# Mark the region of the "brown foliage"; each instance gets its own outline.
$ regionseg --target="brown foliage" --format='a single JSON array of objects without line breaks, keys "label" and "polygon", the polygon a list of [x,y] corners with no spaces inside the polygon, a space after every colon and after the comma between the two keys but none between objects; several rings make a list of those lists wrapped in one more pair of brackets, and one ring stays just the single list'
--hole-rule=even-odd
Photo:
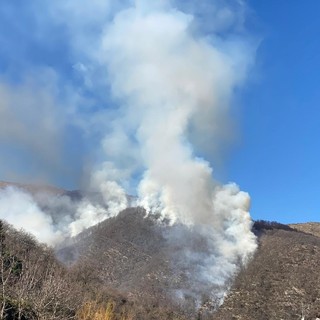
[{"label": "brown foliage", "polygon": [[79,294],[75,284],[70,282],[67,270],[56,260],[53,250],[44,245],[41,245],[28,234],[21,231],[18,232],[5,223],[1,221],[0,226],[1,250],[0,250],[1,302],[1,319],[73,319],[79,302]]},{"label": "brown foliage", "polygon": [[303,315],[305,320],[313,320],[320,316],[320,275],[318,271],[320,258],[320,238],[288,229],[275,227],[277,228],[265,228],[259,240],[259,248],[254,258],[245,269],[240,272],[233,285],[230,293],[214,318],[220,320],[235,319],[256,320],[301,319]]},{"label": "brown foliage", "polygon": [[92,261],[85,257],[79,259],[76,265],[67,267],[58,262],[52,249],[39,243],[31,236],[24,232],[16,230],[0,220],[0,304],[1,310],[0,319],[9,320],[120,320],[147,319],[184,319],[173,311],[171,307],[157,304],[153,298],[149,301],[129,298],[101,281],[97,276],[97,270],[92,267]]},{"label": "brown foliage", "polygon": [[[198,314],[190,312],[195,306],[180,306],[174,303],[163,294],[171,284],[168,275],[170,271],[160,250],[165,244],[160,234],[153,232],[153,227],[149,220],[144,220],[145,225],[139,226],[145,234],[137,234],[136,220],[132,214],[120,219],[111,219],[110,224],[102,223],[82,236],[87,247],[79,248],[77,262],[67,267],[56,260],[53,250],[39,243],[32,237],[24,232],[15,230],[4,222],[0,222],[0,319],[11,320],[104,320],[165,319],[170,320],[213,319],[226,320],[237,319],[256,320],[301,319],[303,314],[306,320],[313,320],[320,316],[320,275],[318,271],[318,264],[320,260],[320,238],[295,230],[290,227],[274,222],[256,221],[254,228],[259,237],[259,248],[250,264],[239,273],[225,302],[216,314],[212,314],[207,306],[203,305]],[[316,225],[297,227],[306,232],[317,234]]]}]

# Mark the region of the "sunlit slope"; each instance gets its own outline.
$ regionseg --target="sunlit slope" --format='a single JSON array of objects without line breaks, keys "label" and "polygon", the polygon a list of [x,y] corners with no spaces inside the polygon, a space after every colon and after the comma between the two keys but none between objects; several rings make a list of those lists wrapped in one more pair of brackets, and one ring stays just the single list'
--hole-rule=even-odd
[{"label": "sunlit slope", "polygon": [[[315,319],[320,317],[320,275],[319,271],[320,251],[320,238],[311,234],[307,234],[284,226],[277,225],[273,228],[269,225],[259,225],[259,247],[254,258],[245,270],[241,271],[234,283],[231,291],[224,303],[213,319],[225,320],[230,319],[260,320],[297,319]],[[310,231],[310,224],[293,225],[301,230]]]}]

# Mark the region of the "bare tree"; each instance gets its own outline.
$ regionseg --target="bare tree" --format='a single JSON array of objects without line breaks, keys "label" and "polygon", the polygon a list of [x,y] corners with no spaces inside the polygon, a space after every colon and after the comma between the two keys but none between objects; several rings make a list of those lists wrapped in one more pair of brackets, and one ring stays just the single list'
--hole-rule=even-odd
[{"label": "bare tree", "polygon": [[5,318],[6,314],[12,307],[9,301],[12,291],[12,285],[19,275],[21,265],[21,261],[11,252],[7,243],[7,236],[8,228],[6,224],[2,221],[0,221],[0,270],[1,292],[1,303],[0,318],[3,319]]},{"label": "bare tree", "polygon": [[17,231],[0,221],[0,278],[1,300],[0,319],[44,319],[49,320],[66,319],[74,319],[77,309],[82,305],[82,298],[81,289],[77,283],[71,281],[70,276],[67,269],[56,260],[53,250],[46,246],[40,244],[28,234],[22,231]]}]

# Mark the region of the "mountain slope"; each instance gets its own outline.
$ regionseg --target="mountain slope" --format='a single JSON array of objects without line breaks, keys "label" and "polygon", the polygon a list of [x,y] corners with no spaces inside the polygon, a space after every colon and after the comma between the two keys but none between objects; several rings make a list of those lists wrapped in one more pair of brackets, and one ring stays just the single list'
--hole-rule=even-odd
[{"label": "mountain slope", "polygon": [[245,269],[240,272],[235,281],[230,292],[221,308],[215,315],[214,319],[224,320],[235,319],[256,320],[301,319],[304,315],[306,320],[320,318],[320,275],[319,271],[320,251],[320,239],[316,236],[297,231],[278,227],[270,228],[268,224],[266,229],[260,226],[259,247],[254,258]]},{"label": "mountain slope", "polygon": [[[235,319],[258,320],[301,319],[303,313],[306,319],[315,319],[320,316],[320,275],[319,271],[320,251],[320,238],[278,223],[256,222],[254,228],[259,240],[259,248],[249,265],[240,271],[233,284],[230,292],[217,312],[210,315],[206,307],[200,307],[198,315],[192,312],[194,304],[190,303],[190,308],[187,312],[190,318],[227,320]],[[96,261],[90,264],[99,280],[109,287],[118,289],[126,293],[134,299],[140,298],[152,301],[164,305],[170,303],[172,308],[176,308],[173,295],[169,296],[173,299],[173,303],[168,301],[168,294],[181,286],[186,286],[187,281],[184,274],[173,268],[169,261],[173,256],[168,249],[168,245],[162,231],[152,218],[144,218],[144,211],[132,208],[124,211],[118,217],[107,220],[81,234],[75,243],[59,252],[65,259],[71,253],[79,259],[74,266],[79,267],[85,261]],[[298,228],[303,229],[304,223]]]},{"label": "mountain slope", "polygon": [[314,222],[309,222],[309,223],[291,224],[290,223],[290,227],[291,227],[302,232],[314,235],[315,236],[320,237],[320,223]]},{"label": "mountain slope", "polygon": [[[145,217],[146,213],[144,209],[138,208],[129,208],[120,213],[117,217],[111,218],[83,232],[69,244],[58,250],[57,254],[60,259],[71,266],[77,273],[88,274],[89,281],[96,281],[111,289],[116,289],[134,301],[144,300],[146,304],[163,307],[170,307],[174,310],[182,310],[179,306],[180,301],[175,298],[175,290],[187,286],[186,275],[172,264],[174,251],[179,249],[172,246],[165,237],[163,227],[157,221],[156,217]],[[194,306],[191,300],[189,305],[184,307],[184,314],[194,314]]]},{"label": "mountain slope", "polygon": [[[16,230],[0,219],[0,319],[9,320],[96,320],[100,319],[119,320],[146,319],[163,319],[182,320],[186,319],[177,313],[169,306],[160,307],[145,300],[132,299],[127,295],[123,295],[117,290],[116,286],[108,287],[98,279],[96,273],[102,266],[95,268],[94,261],[90,260],[85,264],[79,259],[76,266],[68,268],[57,261],[52,250],[46,246],[39,243],[29,235],[21,231]],[[104,260],[100,258],[99,262]]]}]

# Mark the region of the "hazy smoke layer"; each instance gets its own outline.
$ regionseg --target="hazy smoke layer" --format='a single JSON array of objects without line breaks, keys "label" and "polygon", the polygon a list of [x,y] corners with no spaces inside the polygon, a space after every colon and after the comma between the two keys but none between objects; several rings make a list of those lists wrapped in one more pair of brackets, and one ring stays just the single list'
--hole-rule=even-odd
[{"label": "hazy smoke layer", "polygon": [[[128,206],[127,194],[133,193],[137,195],[137,204],[144,207],[149,213],[159,213],[170,221],[173,226],[187,225],[193,233],[206,239],[206,246],[202,251],[177,228],[169,237],[182,247],[177,257],[179,263],[191,266],[191,279],[196,289],[187,289],[197,295],[202,290],[209,291],[218,286],[224,287],[235,272],[240,262],[245,263],[256,247],[255,238],[251,232],[251,220],[248,212],[250,199],[248,194],[240,191],[236,184],[220,185],[214,181],[212,167],[201,155],[217,152],[221,139],[227,135],[230,127],[228,113],[234,91],[244,82],[253,57],[253,48],[244,36],[243,25],[245,7],[241,1],[203,1],[199,2],[159,0],[154,1],[138,0],[119,5],[111,1],[95,1],[91,3],[89,12],[75,1],[57,2],[50,5],[51,18],[56,19],[68,29],[76,60],[73,67],[83,76],[84,86],[92,91],[96,87],[99,94],[111,94],[114,105],[107,110],[90,113],[85,122],[80,109],[73,110],[77,123],[85,132],[98,131],[102,137],[100,160],[90,175],[89,190],[98,190],[101,194],[99,201],[86,197],[76,204],[57,196],[51,207],[51,214],[62,202],[66,212],[63,218],[54,220],[55,214],[48,216],[25,194],[8,188],[0,194],[0,213],[13,212],[8,203],[22,203],[25,207],[24,218],[30,222],[20,224],[43,241],[54,243],[59,235],[75,235],[85,228],[116,214]],[[33,218],[28,220],[25,212],[30,212]],[[7,219],[16,225],[14,219]]]},{"label": "hazy smoke layer", "polygon": [[[112,192],[108,194],[78,195],[77,199],[73,199],[67,194],[44,191],[40,189],[31,193],[22,187],[12,186],[0,188],[0,218],[5,220],[19,229],[23,229],[33,235],[40,241],[48,244],[52,246],[60,245],[66,239],[75,236],[85,229],[90,227],[108,218],[116,215],[126,207],[118,206],[118,201],[114,202],[111,196]],[[110,183],[105,183],[109,186],[114,184]],[[126,203],[124,199],[122,203]]]},{"label": "hazy smoke layer", "polygon": [[30,194],[12,187],[8,187],[0,192],[0,218],[5,220],[19,229],[23,229],[35,236],[39,241],[51,244],[57,243],[61,238],[61,233],[54,228],[52,218],[41,210]]}]

